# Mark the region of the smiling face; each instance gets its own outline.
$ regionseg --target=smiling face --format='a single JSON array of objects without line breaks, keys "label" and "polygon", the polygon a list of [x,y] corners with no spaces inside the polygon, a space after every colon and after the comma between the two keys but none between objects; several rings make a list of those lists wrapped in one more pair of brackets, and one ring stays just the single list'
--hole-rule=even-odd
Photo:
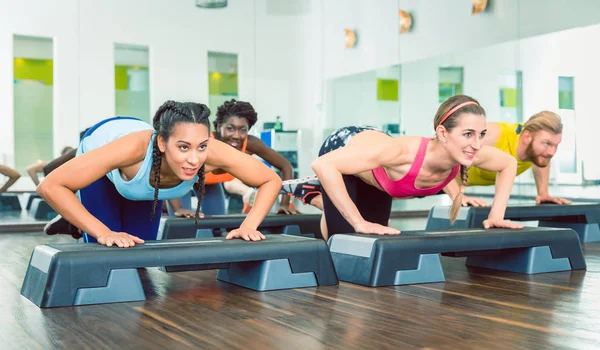
[{"label": "smiling face", "polygon": [[222,124],[218,126],[218,130],[221,136],[221,141],[226,143],[239,150],[241,150],[244,142],[247,138],[250,127],[247,119],[235,116],[229,116]]},{"label": "smiling face", "polygon": [[522,137],[528,142],[525,152],[527,159],[539,167],[547,167],[550,163],[551,159],[557,151],[558,147],[562,140],[562,134],[554,134],[545,130],[541,130],[533,133],[526,131],[524,132]]},{"label": "smiling face", "polygon": [[447,130],[444,126],[437,126],[436,133],[439,139],[443,141],[445,147],[454,161],[466,167],[470,167],[476,154],[482,147],[482,140],[486,132],[486,120],[485,115],[469,113],[462,113],[456,117],[456,124],[451,130]]},{"label": "smiling face", "polygon": [[178,122],[174,127],[169,137],[166,141],[160,136],[158,136],[158,144],[160,151],[164,153],[164,157],[169,167],[178,178],[184,181],[192,180],[206,160],[208,153],[207,149],[209,137],[209,131],[206,125],[196,123]]}]

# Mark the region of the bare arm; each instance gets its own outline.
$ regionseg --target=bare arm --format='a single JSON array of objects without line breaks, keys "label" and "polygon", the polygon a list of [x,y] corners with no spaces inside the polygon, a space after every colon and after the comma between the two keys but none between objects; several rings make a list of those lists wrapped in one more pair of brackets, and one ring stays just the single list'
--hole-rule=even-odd
[{"label": "bare arm", "polygon": [[[285,181],[293,178],[293,168],[290,162],[278,152],[269,147],[261,140],[253,136],[248,136],[248,144],[247,151],[257,155],[276,168],[280,170],[282,178]],[[290,196],[283,196],[280,206],[289,207],[290,200]]]},{"label": "bare arm", "polygon": [[36,186],[38,186],[40,181],[39,182],[38,173],[42,172],[44,167],[49,163],[47,162],[39,161],[34,164],[30,165],[27,169],[27,172],[32,180]]},{"label": "bare arm", "polygon": [[392,138],[365,147],[358,145],[349,145],[330,152],[316,159],[312,164],[312,168],[320,180],[321,184],[335,206],[342,215],[355,229],[365,221],[358,209],[351,199],[345,186],[342,175],[345,174],[356,174],[371,170],[389,162],[399,156],[403,151],[396,143],[392,143]]},{"label": "bare arm", "polygon": [[4,165],[0,165],[0,174],[4,175],[10,178],[8,180],[0,189],[0,193],[4,193],[5,192],[19,179],[21,175],[14,169]]},{"label": "bare arm", "polygon": [[490,146],[484,146],[477,153],[473,165],[484,170],[492,172],[497,172],[495,194],[492,206],[488,218],[489,220],[500,221],[504,220],[504,216],[516,174],[517,163],[516,159],[507,153]]},{"label": "bare arm", "polygon": [[548,188],[549,187],[550,169],[550,165],[543,168],[533,165],[532,168],[533,175],[536,183],[537,191],[536,201],[538,204],[543,203],[569,204],[573,202],[563,198],[550,196]]},{"label": "bare arm", "polygon": [[258,193],[254,204],[248,215],[240,227],[252,230],[256,230],[267,214],[273,205],[279,193],[281,186],[281,178],[272,170],[257,159],[247,154],[241,152],[224,143],[211,137],[208,148],[209,152],[206,162],[208,172],[218,168],[224,170],[248,185],[254,187],[258,188]]},{"label": "bare arm", "polygon": [[89,213],[76,196],[75,192],[88,186],[114,169],[130,166],[143,160],[152,135],[151,131],[142,131],[127,135],[105,145],[73,159],[55,170],[47,176],[37,188],[37,192],[64,218],[83,231],[96,238],[112,232],[105,224]]},{"label": "bare arm", "polygon": [[460,174],[458,174],[454,181],[450,181],[443,189],[444,192],[453,200],[460,192],[460,187],[457,181],[458,176],[460,176]]}]

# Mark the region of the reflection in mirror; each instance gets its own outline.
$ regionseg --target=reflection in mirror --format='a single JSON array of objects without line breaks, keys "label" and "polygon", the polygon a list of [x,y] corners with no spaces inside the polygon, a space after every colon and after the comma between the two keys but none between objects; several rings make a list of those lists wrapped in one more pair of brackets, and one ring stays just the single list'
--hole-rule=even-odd
[{"label": "reflection in mirror", "polygon": [[21,36],[15,35],[13,39],[14,66],[13,70],[14,86],[14,146],[15,151],[14,166],[22,174],[26,173],[26,168],[34,163],[51,160],[53,156],[53,44],[52,39],[35,37]]},{"label": "reflection in mirror", "polygon": [[208,105],[211,111],[211,123],[214,119],[218,108],[226,101],[233,99],[238,99],[238,54],[215,52],[208,52],[208,70],[209,92],[209,98]]},{"label": "reflection in mirror", "polygon": [[518,123],[523,122],[522,89],[522,71],[517,71],[513,72],[500,73],[498,77],[500,104],[500,112],[498,118],[494,115],[488,117],[488,121],[495,121],[513,123]]},{"label": "reflection in mirror", "polygon": [[441,103],[447,99],[453,96],[463,94],[463,67],[440,67],[439,70],[438,98],[438,102]]},{"label": "reflection in mirror", "polygon": [[558,94],[559,114],[563,123],[564,132],[561,144],[555,158],[555,163],[557,166],[557,180],[563,183],[572,183],[579,184],[582,180],[582,174],[581,163],[578,155],[576,142],[577,128],[574,100],[574,77],[562,76],[558,76]]},{"label": "reflection in mirror", "polygon": [[335,79],[328,82],[328,93],[331,97],[329,108],[330,119],[323,133],[323,139],[337,129],[345,126],[354,125],[358,126],[365,125],[378,127],[396,136],[400,133],[400,122],[399,111],[400,107],[399,96],[399,81],[400,69],[398,65]]},{"label": "reflection in mirror", "polygon": [[145,121],[150,121],[151,116],[150,109],[149,65],[149,57],[148,48],[144,46],[121,44],[115,44],[114,52],[115,68],[115,115],[120,116],[130,116],[139,118]]}]

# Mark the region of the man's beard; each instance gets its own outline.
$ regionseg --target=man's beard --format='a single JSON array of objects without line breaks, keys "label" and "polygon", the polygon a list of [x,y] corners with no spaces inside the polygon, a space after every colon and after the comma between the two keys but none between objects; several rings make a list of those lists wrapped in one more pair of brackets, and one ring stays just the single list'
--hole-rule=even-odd
[{"label": "man's beard", "polygon": [[550,164],[551,159],[546,157],[544,157],[535,153],[531,142],[527,147],[525,152],[528,159],[532,162],[537,166],[543,168],[549,166]]}]

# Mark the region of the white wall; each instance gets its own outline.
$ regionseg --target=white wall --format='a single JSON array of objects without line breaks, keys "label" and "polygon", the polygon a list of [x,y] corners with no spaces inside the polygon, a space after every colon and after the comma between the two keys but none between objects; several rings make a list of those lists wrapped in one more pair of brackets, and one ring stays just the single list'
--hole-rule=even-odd
[{"label": "white wall", "polygon": [[439,105],[438,99],[439,67],[448,66],[463,67],[463,93],[474,96],[485,109],[488,119],[492,121],[501,119],[501,110],[499,102],[499,95],[498,76],[503,73],[515,72],[517,68],[518,54],[518,44],[514,42],[509,42],[457,53],[445,55],[402,64],[402,78],[400,84],[402,129],[409,135],[428,135],[433,134],[433,117]]},{"label": "white wall", "polygon": [[53,58],[53,44],[51,39],[47,38],[39,38],[23,36],[14,36],[13,57],[19,57],[24,58],[45,60]]},{"label": "white wall", "polygon": [[[379,0],[375,2],[356,0],[322,0],[324,11],[324,76],[328,79],[368,71],[391,65],[416,61],[431,57],[449,54],[555,31],[598,23],[600,19],[600,2],[595,0],[501,0],[489,1],[487,11],[471,16],[472,1],[468,0]],[[413,27],[409,33],[399,34],[399,9],[412,13]],[[359,38],[357,47],[346,50],[343,28],[355,29]]]},{"label": "white wall", "polygon": [[30,0],[20,1],[0,0],[0,100],[4,102],[0,106],[0,148],[7,158],[14,154],[12,90],[13,34],[52,38],[54,50],[54,109],[55,155],[66,144],[77,144],[79,131],[98,121],[114,115],[115,105],[114,78],[115,44],[148,46],[150,78],[150,108],[153,112],[167,99],[208,102],[208,51],[238,53],[239,85],[239,99],[255,103],[260,99],[258,110],[265,121],[279,114],[286,125],[302,125],[294,120],[301,120],[296,95],[300,95],[302,86],[296,80],[305,77],[295,66],[304,57],[302,45],[295,45],[303,39],[304,29],[298,28],[303,17],[308,16],[306,6],[297,6],[296,12],[282,11],[270,0],[230,0],[228,8],[211,10],[197,8],[192,1],[138,0],[108,0],[100,2],[92,0]]},{"label": "white wall", "polygon": [[402,127],[409,135],[429,135],[433,133],[432,118],[438,106],[438,70],[440,66],[451,65],[464,67],[464,93],[476,97],[485,109],[489,121],[500,120],[499,87],[498,77],[504,73],[522,71],[523,83],[523,116],[525,120],[541,110],[550,110],[558,112],[558,76],[574,76],[574,102],[577,125],[575,130],[565,130],[565,133],[576,131],[578,156],[584,163],[584,178],[590,180],[600,179],[600,169],[594,147],[590,147],[590,143],[595,137],[594,133],[600,126],[597,104],[597,83],[600,79],[600,44],[597,39],[600,35],[600,25],[572,29],[466,51],[458,54],[446,55],[403,64],[400,83]]},{"label": "white wall", "polygon": [[78,140],[79,120],[79,82],[78,73],[79,69],[78,50],[79,45],[77,8],[78,0],[35,0],[14,2],[9,0],[0,0],[0,102],[0,122],[2,126],[0,130],[0,150],[5,156],[1,158],[11,160],[14,154],[13,114],[13,34],[49,38],[53,38],[54,62],[54,101],[53,105],[54,133],[63,136],[54,138],[54,151],[56,155],[65,144],[75,144]]}]

